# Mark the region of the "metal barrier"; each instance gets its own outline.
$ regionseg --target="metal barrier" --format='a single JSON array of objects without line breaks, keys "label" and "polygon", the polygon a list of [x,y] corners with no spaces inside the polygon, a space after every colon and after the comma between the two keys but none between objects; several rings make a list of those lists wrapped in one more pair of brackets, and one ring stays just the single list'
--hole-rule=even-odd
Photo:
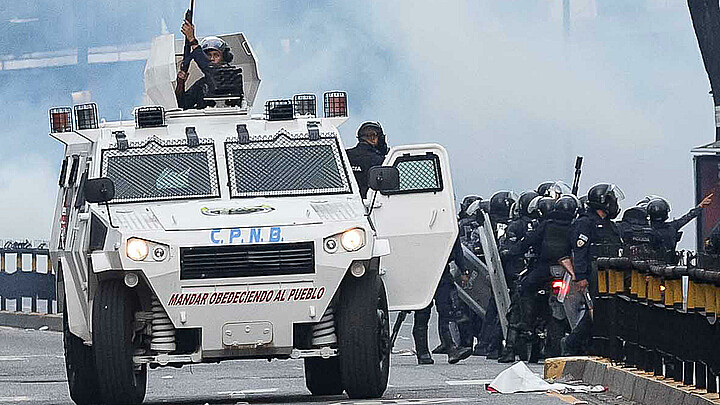
[{"label": "metal barrier", "polygon": [[51,266],[49,252],[45,244],[41,243],[37,247],[33,247],[29,242],[10,242],[4,244],[0,251],[0,311],[6,311],[8,307],[8,301],[15,301],[15,312],[23,312],[23,298],[30,298],[30,312],[38,313],[38,300],[44,300],[47,304],[46,313],[51,314],[56,306],[56,276]]},{"label": "metal barrier", "polygon": [[717,321],[717,315],[720,308],[720,271],[699,268],[697,258],[691,255],[681,262],[688,265],[670,265],[652,260],[633,260],[627,257],[597,259],[597,291],[595,311],[595,320],[592,349],[593,353],[629,367],[633,367],[713,393],[718,393],[718,377],[720,373],[720,351],[716,350],[720,338],[720,326]]}]

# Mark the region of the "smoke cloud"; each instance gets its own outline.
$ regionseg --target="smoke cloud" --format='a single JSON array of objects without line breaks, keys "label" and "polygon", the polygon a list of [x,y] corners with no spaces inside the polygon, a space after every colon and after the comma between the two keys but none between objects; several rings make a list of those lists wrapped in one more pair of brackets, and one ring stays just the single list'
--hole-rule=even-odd
[{"label": "smoke cloud", "polygon": [[[341,89],[349,92],[351,120],[340,129],[347,146],[353,144],[355,128],[364,120],[380,120],[391,144],[437,142],[448,148],[452,161],[454,186],[458,198],[471,193],[487,197],[499,189],[528,190],[545,180],[572,180],[574,156],[585,156],[581,192],[600,181],[617,183],[626,193],[625,208],[649,193],[667,197],[678,217],[694,205],[691,148],[713,140],[712,104],[708,95],[709,86],[684,0],[651,0],[632,5],[622,1],[572,0],[568,30],[564,29],[561,0],[437,2],[423,1],[286,2],[257,0],[238,2],[197,2],[196,21],[199,36],[244,31],[257,54],[262,83],[256,105],[270,98],[288,97],[295,93]],[[0,71],[3,103],[18,109],[0,111],[0,119],[13,126],[0,155],[3,195],[27,196],[37,200],[27,204],[22,197],[0,200],[1,235],[23,235],[29,232],[18,216],[46,221],[44,235],[48,236],[61,146],[47,137],[47,107],[69,103],[70,92],[90,89],[104,116],[111,120],[128,114],[141,99],[142,62],[132,62],[90,67],[85,80],[78,80],[80,69],[48,68],[16,72]],[[186,2],[160,0],[145,12],[142,3],[125,10],[126,1],[112,0],[94,6],[86,24],[76,25],[71,14],[63,14],[63,29],[76,31],[67,47],[73,48],[86,37],[93,46],[148,42],[165,28],[177,36]],[[60,48],[51,24],[44,24],[37,10],[16,6],[11,18],[25,20],[40,17],[38,22],[25,22],[37,38],[54,38],[47,43]],[[20,54],[14,45],[0,45],[0,54]],[[20,163],[34,158],[41,170]],[[132,34],[125,36],[127,21],[133,21]],[[31,231],[43,236],[40,223]],[[683,244],[690,246],[693,237],[686,235]],[[6,178],[33,179],[33,183]]]}]

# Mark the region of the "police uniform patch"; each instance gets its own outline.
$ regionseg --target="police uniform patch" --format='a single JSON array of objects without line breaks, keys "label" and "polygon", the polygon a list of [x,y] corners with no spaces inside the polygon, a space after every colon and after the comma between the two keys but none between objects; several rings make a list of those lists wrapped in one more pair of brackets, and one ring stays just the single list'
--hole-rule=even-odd
[{"label": "police uniform patch", "polygon": [[582,248],[588,240],[588,237],[586,236],[587,235],[581,234],[578,236],[577,245],[578,248]]}]

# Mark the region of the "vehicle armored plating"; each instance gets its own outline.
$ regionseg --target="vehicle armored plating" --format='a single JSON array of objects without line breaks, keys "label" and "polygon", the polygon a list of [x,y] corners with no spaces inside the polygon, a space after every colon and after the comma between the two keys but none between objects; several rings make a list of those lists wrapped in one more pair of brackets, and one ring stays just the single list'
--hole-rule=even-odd
[{"label": "vehicle armored plating", "polygon": [[307,388],[315,395],[347,393],[352,398],[380,397],[386,389],[390,363],[388,311],[421,309],[429,304],[457,233],[452,186],[446,150],[435,144],[392,147],[383,167],[372,168],[369,181],[373,189],[367,201],[362,201],[337,128],[347,119],[347,95],[343,92],[324,93],[322,118],[316,114],[316,96],[308,94],[266,102],[264,114],[250,114],[260,82],[252,49],[242,33],[222,36],[236,53],[235,64],[217,73],[214,106],[201,110],[178,110],[172,88],[177,58],[182,56],[182,43],[176,43],[171,35],[154,39],[145,72],[145,106],[136,108],[133,121],[99,121],[97,105],[91,103],[50,109],[51,136],[65,144],[51,242],[51,259],[58,276],[58,298],[64,317],[65,357],[71,396],[76,403],[141,403],[146,393],[147,369],[237,359],[304,358]]}]

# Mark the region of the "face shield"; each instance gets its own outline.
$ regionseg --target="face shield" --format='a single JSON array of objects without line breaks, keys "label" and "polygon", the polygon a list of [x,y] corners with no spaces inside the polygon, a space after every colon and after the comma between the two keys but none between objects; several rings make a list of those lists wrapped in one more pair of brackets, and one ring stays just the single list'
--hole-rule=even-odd
[{"label": "face shield", "polygon": [[625,199],[625,194],[618,186],[614,184],[610,184],[606,192],[609,201],[608,208],[609,208],[608,215],[610,219],[614,219],[620,214],[619,202]]},{"label": "face shield", "polygon": [[533,198],[528,205],[527,211],[531,216],[534,214],[540,214],[539,205],[540,200],[544,197],[542,196],[538,196],[534,198]]},{"label": "face shield", "polygon": [[556,181],[548,190],[548,196],[557,199],[561,196],[567,194],[571,194],[571,187],[566,183],[562,181]]},{"label": "face shield", "polygon": [[482,223],[479,216],[482,215],[481,205],[482,201],[483,200],[479,199],[474,201],[466,208],[466,213],[468,218],[474,218],[478,223]]}]

